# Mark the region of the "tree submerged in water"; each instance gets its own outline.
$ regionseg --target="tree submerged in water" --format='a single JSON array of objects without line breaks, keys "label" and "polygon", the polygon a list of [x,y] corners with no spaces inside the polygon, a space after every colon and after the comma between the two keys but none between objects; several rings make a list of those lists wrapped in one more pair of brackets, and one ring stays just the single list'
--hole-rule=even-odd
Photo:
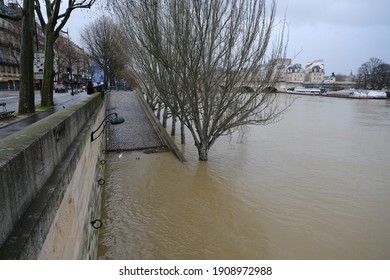
[{"label": "tree submerged in water", "polygon": [[[151,0],[135,1],[115,0],[110,3],[127,33],[130,53],[130,64],[140,81],[145,83],[145,87],[154,88],[157,96],[189,130],[197,148],[200,160],[207,161],[209,150],[220,136],[231,134],[241,128],[250,125],[265,125],[277,121],[291,103],[281,102],[279,94],[266,90],[273,86],[279,75],[277,65],[278,59],[284,55],[285,47],[282,23],[277,36],[272,35],[277,26],[275,22],[276,4],[273,0],[268,10],[265,0],[243,0],[239,1],[215,0],[171,0],[163,1]],[[271,38],[275,38],[275,42],[271,44]]]}]

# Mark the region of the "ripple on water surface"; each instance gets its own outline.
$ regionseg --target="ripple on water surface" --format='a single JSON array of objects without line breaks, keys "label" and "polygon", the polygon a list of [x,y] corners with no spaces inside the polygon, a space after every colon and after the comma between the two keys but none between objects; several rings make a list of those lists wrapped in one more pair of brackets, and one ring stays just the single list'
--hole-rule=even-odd
[{"label": "ripple on water surface", "polygon": [[270,126],[253,127],[242,142],[237,143],[236,139],[220,138],[211,150],[209,163],[198,162],[191,143],[186,145],[185,152],[189,162],[182,164],[170,153],[146,154],[139,152],[123,153],[121,157],[114,153],[107,154],[107,177],[103,200],[103,212],[104,226],[100,231],[99,258],[105,259],[390,259],[390,186],[390,155],[384,148],[384,142],[390,143],[389,120],[384,118],[358,119],[386,114],[387,100],[370,101],[304,97],[299,99],[281,122]]}]

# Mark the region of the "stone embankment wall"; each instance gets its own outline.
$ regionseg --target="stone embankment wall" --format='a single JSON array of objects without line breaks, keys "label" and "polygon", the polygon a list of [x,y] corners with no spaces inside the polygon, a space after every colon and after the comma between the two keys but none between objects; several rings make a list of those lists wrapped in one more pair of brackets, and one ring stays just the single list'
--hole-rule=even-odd
[{"label": "stone embankment wall", "polygon": [[92,130],[97,128],[105,116],[105,104],[101,94],[96,94],[78,104],[70,106],[0,141],[0,259],[92,259],[96,258],[98,231],[91,225],[91,221],[100,218],[101,192],[101,187],[98,182],[103,177],[103,137],[99,137],[96,141],[91,142],[90,135]]}]

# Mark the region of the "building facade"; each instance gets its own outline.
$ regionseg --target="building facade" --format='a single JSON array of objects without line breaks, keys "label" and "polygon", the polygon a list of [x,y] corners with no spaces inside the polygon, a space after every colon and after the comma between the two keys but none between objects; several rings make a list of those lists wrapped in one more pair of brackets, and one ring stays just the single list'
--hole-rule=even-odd
[{"label": "building facade", "polygon": [[305,84],[303,83],[316,84],[324,83],[325,79],[324,62],[322,59],[314,60],[314,61],[310,63],[303,69],[302,65],[297,63],[295,64],[291,64],[286,66],[281,77],[280,81],[291,83],[298,83]]},{"label": "building facade", "polygon": [[89,59],[87,55],[82,48],[72,42],[68,36],[60,35],[56,41],[54,45],[54,50],[55,54],[54,65],[55,75],[54,80],[55,86],[61,84],[67,87],[67,88],[76,89],[80,88],[84,85],[91,80],[90,73]]},{"label": "building facade", "polygon": [[322,83],[324,80],[324,61],[321,59],[317,60],[315,60],[307,65],[305,69],[305,82],[317,84],[315,83]]},{"label": "building facade", "polygon": [[[19,90],[21,73],[20,72],[21,39],[22,29],[21,20],[17,21],[0,17],[0,90]],[[88,58],[84,51],[70,40],[68,36],[65,37],[61,35],[57,40],[54,47],[55,52],[54,65],[55,74],[54,81],[58,83],[74,84],[75,87],[80,87],[83,82],[90,76],[85,73],[89,73]],[[35,24],[35,33],[33,45],[35,53],[44,53],[45,37],[39,24],[36,19]],[[4,0],[0,0],[0,14],[11,16],[21,13],[21,9],[15,0],[8,1],[8,5],[5,5]],[[36,89],[39,89],[41,85],[42,73],[35,76],[35,81]],[[34,63],[34,71],[36,65]]]},{"label": "building facade", "polygon": [[288,66],[283,74],[283,80],[287,82],[296,83],[303,83],[305,80],[305,73],[303,69],[301,64],[294,64],[289,66]]},{"label": "building facade", "polygon": [[[19,68],[20,46],[21,21],[15,21],[8,19],[0,18],[0,89],[8,89],[6,90],[18,89],[19,85],[20,77],[20,66]],[[4,0],[0,0],[0,8],[2,14],[10,15],[14,15],[21,12],[20,8],[18,8],[17,4],[12,2],[7,6],[4,4]]]}]

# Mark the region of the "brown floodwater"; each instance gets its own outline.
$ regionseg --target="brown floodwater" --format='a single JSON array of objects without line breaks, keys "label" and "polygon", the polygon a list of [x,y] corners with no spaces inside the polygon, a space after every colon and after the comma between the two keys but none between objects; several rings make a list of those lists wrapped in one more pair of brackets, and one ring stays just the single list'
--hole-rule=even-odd
[{"label": "brown floodwater", "polygon": [[100,231],[98,259],[390,259],[390,100],[355,100],[321,97],[303,96],[298,98],[281,121],[272,125],[251,127],[245,136],[236,135],[220,138],[209,152],[209,162],[198,162],[197,153],[187,134],[188,145],[181,147],[189,162],[181,164],[172,153],[145,154],[138,152],[111,153],[107,155],[106,185],[104,186],[102,218],[104,225]]}]

